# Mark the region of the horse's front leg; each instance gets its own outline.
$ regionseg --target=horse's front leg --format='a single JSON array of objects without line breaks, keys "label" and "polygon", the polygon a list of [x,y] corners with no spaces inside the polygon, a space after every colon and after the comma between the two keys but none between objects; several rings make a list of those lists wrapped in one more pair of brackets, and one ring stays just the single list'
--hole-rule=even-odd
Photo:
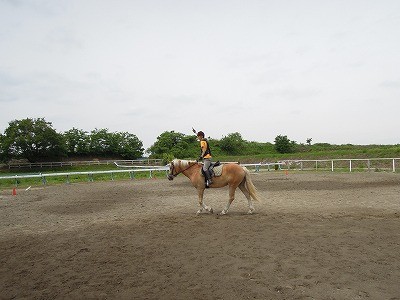
[{"label": "horse's front leg", "polygon": [[203,210],[205,210],[211,213],[213,213],[213,211],[212,207],[205,205],[204,201],[203,200],[204,192],[205,188],[199,188],[197,189],[198,193],[198,199],[200,208],[197,212],[197,215],[201,213],[202,213]]}]

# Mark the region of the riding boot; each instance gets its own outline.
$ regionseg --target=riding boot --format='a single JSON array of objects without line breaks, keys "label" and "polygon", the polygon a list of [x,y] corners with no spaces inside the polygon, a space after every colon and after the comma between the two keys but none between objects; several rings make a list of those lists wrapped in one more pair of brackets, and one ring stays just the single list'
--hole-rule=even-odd
[{"label": "riding boot", "polygon": [[206,188],[210,188],[209,187],[212,183],[211,174],[209,170],[205,171],[204,170],[206,182]]}]

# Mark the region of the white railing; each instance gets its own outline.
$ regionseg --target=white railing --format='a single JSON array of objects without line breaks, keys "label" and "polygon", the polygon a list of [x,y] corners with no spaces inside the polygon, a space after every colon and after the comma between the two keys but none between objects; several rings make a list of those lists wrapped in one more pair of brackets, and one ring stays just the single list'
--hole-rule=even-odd
[{"label": "white railing", "polygon": [[[23,162],[11,163],[7,164],[8,169],[19,168],[45,168],[64,167],[68,166],[103,165],[113,165],[116,160],[93,160],[91,161],[73,161],[43,162],[31,163]],[[161,165],[162,161],[161,159],[151,159],[145,158],[147,159],[127,160],[117,160],[117,162],[122,164],[129,165]]]},{"label": "white railing", "polygon": [[103,174],[109,174],[112,180],[114,180],[114,175],[120,173],[129,173],[131,179],[134,179],[135,175],[134,174],[138,172],[149,172],[149,178],[153,178],[153,172],[158,171],[167,171],[170,169],[165,166],[160,166],[162,167],[142,168],[138,169],[120,170],[95,171],[70,172],[46,173],[33,174],[15,175],[4,176],[0,177],[0,179],[14,179],[17,186],[19,179],[36,178],[41,178],[44,185],[47,183],[47,178],[52,177],[65,177],[67,183],[70,183],[70,176],[87,175],[89,181],[94,181],[94,175]]},{"label": "white railing", "polygon": [[263,162],[256,164],[246,164],[246,166],[255,166],[255,171],[259,171],[263,167],[267,167],[269,172],[272,165],[281,170],[329,170],[333,172],[334,170],[354,172],[354,170],[365,171],[388,171],[396,172],[396,166],[399,166],[400,158],[370,158],[368,159],[335,159],[313,160],[285,160],[274,163],[263,163]]},{"label": "white railing", "polygon": [[[75,176],[82,175],[86,175],[89,181],[94,181],[94,175],[109,174],[112,180],[114,180],[114,175],[121,173],[129,173],[130,178],[134,180],[135,173],[140,172],[149,172],[149,178],[153,178],[153,172],[159,171],[163,171],[167,172],[170,168],[167,166],[143,166],[135,165],[131,166],[125,165],[121,165],[118,163],[126,163],[126,161],[113,161],[112,164],[124,169],[116,170],[94,171],[68,172],[42,173],[34,174],[18,174],[5,176],[1,176],[0,180],[5,179],[11,180],[9,179],[15,180],[15,185],[18,185],[19,179],[37,178],[41,179],[43,184],[47,184],[47,178],[52,177],[65,177],[67,183],[70,183],[70,177]],[[256,167],[256,171],[259,171],[260,164],[240,164],[246,166],[252,166]],[[286,163],[272,163],[268,165],[283,165]],[[262,166],[266,166],[265,162]]]},{"label": "white railing", "polygon": [[[267,168],[268,171],[275,170],[298,170],[302,171],[307,170],[328,170],[333,171],[337,170],[342,171],[347,171],[351,172],[355,170],[366,171],[389,171],[396,172],[396,167],[400,162],[400,158],[371,158],[369,159],[336,159],[314,160],[287,160],[269,163],[268,162],[264,162],[249,164],[240,164],[243,166],[255,168],[255,172],[259,172],[263,168]],[[68,184],[70,181],[70,176],[81,175],[86,175],[89,181],[94,181],[94,175],[103,174],[108,174],[111,176],[111,180],[114,180],[114,174],[123,173],[129,173],[130,178],[134,179],[136,172],[149,172],[149,178],[153,178],[153,172],[160,171],[168,172],[169,168],[168,166],[132,166],[132,168],[128,168],[129,166],[116,164],[116,165],[127,169],[118,170],[96,171],[68,172],[46,173],[1,176],[0,180],[5,179],[14,179],[17,185],[19,179],[34,178],[41,178],[43,183],[46,184],[48,177],[57,177],[64,176]],[[112,163],[115,164],[114,160]]]}]

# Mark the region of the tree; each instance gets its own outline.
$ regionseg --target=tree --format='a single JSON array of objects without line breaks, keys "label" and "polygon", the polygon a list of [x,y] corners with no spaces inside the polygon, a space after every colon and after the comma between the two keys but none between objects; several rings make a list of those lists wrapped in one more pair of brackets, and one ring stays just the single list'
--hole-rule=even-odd
[{"label": "tree", "polygon": [[66,144],[68,155],[88,155],[90,146],[90,137],[87,132],[79,129],[73,128],[63,133]]},{"label": "tree", "polygon": [[96,155],[104,156],[112,154],[112,151],[110,151],[111,145],[111,133],[108,132],[108,129],[99,129],[95,128],[97,129],[92,130],[90,134],[89,154]]},{"label": "tree", "polygon": [[275,139],[275,148],[277,152],[282,153],[290,153],[294,151],[296,144],[296,142],[292,141],[289,140],[287,136],[278,135]]},{"label": "tree", "polygon": [[307,138],[306,141],[307,145],[311,146],[312,138]]},{"label": "tree", "polygon": [[174,131],[165,131],[159,136],[157,138],[156,142],[146,151],[150,153],[151,157],[157,158],[161,158],[165,160],[170,160],[172,157],[177,158],[187,158],[194,157],[198,156],[198,150],[196,142],[196,137],[192,135],[188,136]]},{"label": "tree", "polygon": [[110,152],[117,154],[122,157],[126,159],[135,159],[139,158],[143,156],[143,144],[136,135],[126,132],[116,132],[111,134]]},{"label": "tree", "polygon": [[5,137],[4,135],[0,133],[0,162],[5,160],[6,156],[5,141]]},{"label": "tree", "polygon": [[235,133],[231,133],[221,139],[219,143],[221,150],[230,155],[235,155],[242,154],[242,152],[245,147],[245,143],[246,143],[243,139],[240,133],[236,132]]},{"label": "tree", "polygon": [[74,128],[64,133],[69,155],[79,155],[120,156],[127,159],[134,159],[142,157],[144,151],[142,142],[138,139],[136,135],[126,132],[117,132],[111,133],[106,129],[98,129],[92,130],[90,134],[82,130]]},{"label": "tree", "polygon": [[9,127],[5,130],[1,149],[2,147],[3,156],[8,159],[13,158],[26,158],[31,161],[42,158],[47,158],[65,156],[66,154],[66,149],[63,136],[55,131],[52,127],[52,123],[46,122],[44,118],[32,119],[29,118],[21,120],[16,120],[9,122]]}]

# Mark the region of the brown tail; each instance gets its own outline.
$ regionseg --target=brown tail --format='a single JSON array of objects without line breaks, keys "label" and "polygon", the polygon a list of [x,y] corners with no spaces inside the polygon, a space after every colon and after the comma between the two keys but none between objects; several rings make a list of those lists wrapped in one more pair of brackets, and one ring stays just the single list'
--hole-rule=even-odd
[{"label": "brown tail", "polygon": [[259,202],[260,202],[260,200],[257,195],[257,191],[256,188],[253,183],[250,176],[250,173],[246,167],[243,167],[243,168],[245,172],[245,181],[246,187],[249,192],[251,197],[255,200]]}]

